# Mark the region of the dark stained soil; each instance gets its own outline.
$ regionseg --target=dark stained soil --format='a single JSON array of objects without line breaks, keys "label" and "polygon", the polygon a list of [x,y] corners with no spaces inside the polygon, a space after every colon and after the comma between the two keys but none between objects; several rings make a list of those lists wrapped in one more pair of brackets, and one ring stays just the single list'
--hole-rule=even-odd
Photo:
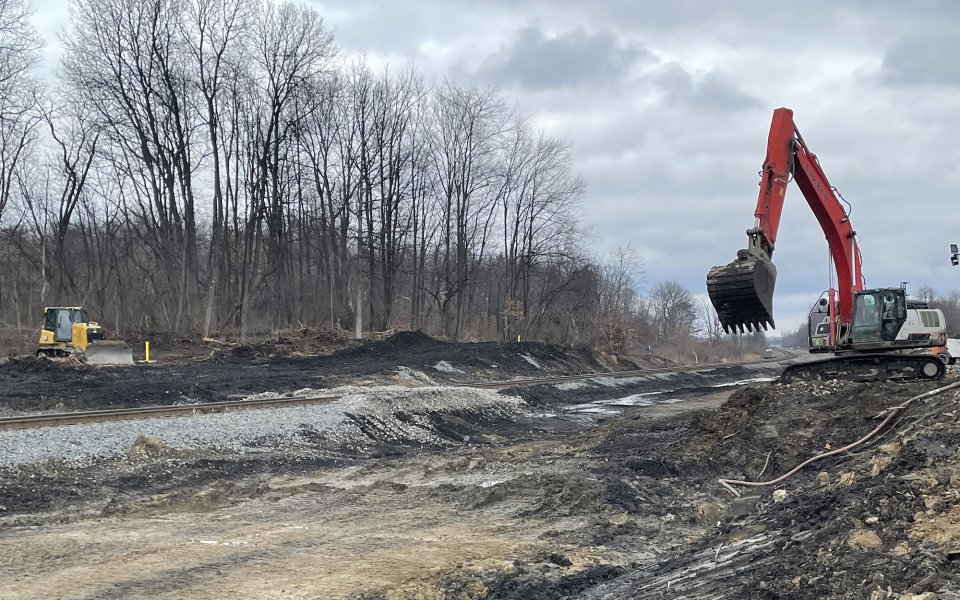
[{"label": "dark stained soil", "polygon": [[[267,391],[285,392],[305,388],[321,388],[361,380],[383,383],[403,383],[397,376],[398,368],[405,367],[424,374],[440,384],[464,383],[521,377],[600,372],[638,367],[630,361],[611,364],[589,349],[579,349],[534,342],[515,344],[446,342],[434,339],[421,332],[401,332],[381,341],[370,341],[329,354],[305,355],[300,352],[304,347],[317,350],[314,340],[290,342],[280,338],[253,346],[234,347],[214,352],[207,360],[107,368],[38,360],[32,357],[12,359],[0,366],[0,414],[49,410],[72,410],[217,401]],[[658,366],[669,362],[651,357],[650,361]],[[330,340],[331,348],[338,340]]]},{"label": "dark stained soil", "polygon": [[[913,598],[907,594],[932,594],[921,598],[956,598],[960,592],[960,512],[957,489],[960,478],[960,428],[958,395],[950,392],[915,405],[880,436],[859,450],[823,461],[772,488],[741,488],[743,496],[735,499],[717,484],[718,477],[772,480],[809,457],[860,438],[876,426],[878,413],[936,385],[832,383],[758,385],[739,391],[719,409],[650,420],[641,414],[588,433],[597,442],[590,451],[604,458],[591,469],[603,497],[598,506],[618,506],[640,523],[659,516],[668,532],[699,524],[701,534],[690,543],[612,576],[607,572],[580,589],[559,569],[531,564],[509,588],[507,597],[539,599],[702,598],[787,599],[826,598]],[[604,544],[642,547],[655,541],[664,531],[620,526],[609,536],[598,537]],[[501,576],[490,574],[490,589],[505,590]],[[782,502],[772,500],[773,489],[787,492]]]},{"label": "dark stained soil", "polygon": [[[304,430],[302,451],[239,455],[166,452],[81,466],[48,463],[29,467],[0,469],[0,509],[17,525],[164,510],[152,497],[174,502],[200,489],[214,490],[207,501],[219,506],[268,493],[260,483],[267,475],[308,473],[323,468],[413,464],[426,480],[433,475],[431,457],[444,457],[435,467],[462,476],[477,464],[504,474],[502,483],[481,486],[447,477],[414,493],[428,511],[431,498],[454,503],[463,511],[501,511],[522,521],[578,519],[583,526],[543,535],[555,549],[514,560],[509,567],[463,567],[440,575],[433,590],[444,598],[590,599],[667,598],[805,599],[809,598],[930,600],[960,598],[960,395],[953,390],[912,404],[887,430],[861,448],[820,462],[775,487],[745,488],[735,498],[718,484],[718,477],[765,481],[779,476],[813,455],[850,443],[875,428],[884,411],[942,383],[877,384],[830,382],[780,384],[776,382],[742,386],[720,408],[667,413],[641,407],[600,423],[550,420],[495,421],[467,413],[434,419],[430,426],[451,444],[442,449],[409,446],[379,439],[377,423],[359,423],[371,441],[361,452],[330,448]],[[271,355],[271,351],[228,349],[203,362],[130,369],[94,369],[18,360],[0,366],[1,399],[8,410],[105,405],[175,401],[181,397],[212,400],[235,394],[318,386],[344,380],[392,381],[401,365],[442,383],[609,370],[614,366],[589,351],[538,344],[462,344],[434,340],[420,333],[406,333],[322,356]],[[564,388],[553,386],[517,389],[533,408],[559,412],[573,404],[601,399],[603,386]],[[657,386],[641,380],[629,392],[646,393]],[[727,378],[756,374],[731,366]],[[384,491],[402,493],[404,485],[384,482]]]}]

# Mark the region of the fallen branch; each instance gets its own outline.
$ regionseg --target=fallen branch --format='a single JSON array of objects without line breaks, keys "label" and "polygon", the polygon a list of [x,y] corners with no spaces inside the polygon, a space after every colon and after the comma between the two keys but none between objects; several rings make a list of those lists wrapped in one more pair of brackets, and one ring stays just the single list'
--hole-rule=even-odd
[{"label": "fallen branch", "polygon": [[229,342],[208,337],[204,337],[201,341],[205,343],[224,346],[233,347],[237,346],[238,344],[233,342]]},{"label": "fallen branch", "polygon": [[769,464],[770,459],[772,454],[772,450],[767,453],[764,465],[760,473],[758,474],[756,479],[759,480],[761,476],[762,477],[766,470]]},{"label": "fallen branch", "polygon": [[899,405],[890,409],[886,418],[873,430],[858,440],[848,445],[815,456],[808,459],[783,475],[775,479],[763,482],[726,479],[719,479],[718,483],[738,498],[741,494],[732,486],[753,487],[765,487],[779,484],[803,469],[809,465],[829,457],[844,453],[865,444],[879,433],[897,416],[915,401],[937,395],[960,386],[960,380],[948,385],[932,390],[911,398]]}]

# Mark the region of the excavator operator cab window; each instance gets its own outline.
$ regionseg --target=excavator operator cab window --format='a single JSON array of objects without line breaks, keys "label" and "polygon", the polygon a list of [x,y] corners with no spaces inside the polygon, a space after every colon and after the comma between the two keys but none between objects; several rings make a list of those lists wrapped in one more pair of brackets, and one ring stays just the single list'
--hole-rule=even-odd
[{"label": "excavator operator cab window", "polygon": [[905,297],[903,292],[891,291],[887,291],[882,294],[881,307],[881,313],[882,325],[881,334],[884,341],[894,341],[906,317]]},{"label": "excavator operator cab window", "polygon": [[855,298],[853,336],[854,343],[865,343],[895,340],[898,333],[906,317],[905,297],[902,290],[877,290],[858,293]]},{"label": "excavator operator cab window", "polygon": [[854,309],[853,339],[854,343],[880,342],[880,318],[877,293],[871,293],[863,292],[856,295]]}]

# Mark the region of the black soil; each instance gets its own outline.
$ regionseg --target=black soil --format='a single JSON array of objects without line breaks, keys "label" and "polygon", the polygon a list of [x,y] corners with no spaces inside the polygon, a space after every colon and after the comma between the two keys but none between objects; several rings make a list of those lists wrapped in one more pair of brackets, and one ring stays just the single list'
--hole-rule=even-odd
[{"label": "black soil", "polygon": [[[446,342],[434,339],[421,332],[400,332],[385,340],[367,342],[355,347],[320,356],[299,356],[286,353],[294,346],[275,340],[267,344],[231,348],[214,354],[208,360],[129,367],[99,368],[76,364],[42,361],[32,358],[17,358],[0,365],[0,414],[44,410],[75,410],[216,401],[267,391],[286,392],[304,388],[320,388],[366,379],[384,383],[399,382],[390,379],[401,366],[423,373],[440,384],[467,383],[500,379],[609,371],[614,369],[637,368],[634,363],[609,364],[589,349],[572,348],[535,342],[516,344]],[[442,360],[458,371],[446,371],[435,368]],[[163,350],[155,352],[162,360]]]},{"label": "black soil", "polygon": [[[541,600],[567,598],[604,599],[635,598],[852,599],[899,598],[901,594],[934,593],[923,598],[953,598],[960,592],[960,511],[955,510],[960,472],[960,423],[956,397],[949,393],[915,404],[887,430],[858,451],[825,460],[775,487],[743,490],[742,498],[734,498],[717,483],[718,477],[772,480],[812,455],[856,440],[877,426],[878,415],[935,384],[875,384],[831,382],[757,385],[737,391],[722,408],[653,419],[641,413],[572,438],[573,447],[584,448],[582,468],[563,475],[531,475],[486,490],[464,493],[463,508],[476,511],[523,497],[528,508],[517,514],[531,518],[591,516],[591,524],[581,531],[556,535],[557,547],[616,548],[627,554],[658,547],[657,557],[626,564],[571,564],[559,549],[555,556],[530,556],[506,570],[452,572],[441,584],[448,597],[459,597],[465,584],[482,580],[487,597]],[[775,488],[787,493],[781,502],[771,499]]]},{"label": "black soil", "polygon": [[[960,409],[953,391],[915,403],[887,430],[861,449],[822,461],[775,487],[745,490],[735,499],[716,482],[719,477],[764,481],[779,476],[807,458],[858,439],[875,427],[880,413],[940,384],[817,383],[758,384],[740,389],[720,408],[656,417],[640,409],[601,426],[585,425],[575,432],[538,429],[530,422],[491,421],[467,412],[436,419],[431,425],[452,448],[470,448],[478,442],[484,445],[550,438],[562,443],[551,457],[532,456],[507,482],[491,487],[440,485],[430,492],[469,511],[509,506],[520,519],[582,518],[584,528],[545,536],[557,549],[517,561],[509,569],[459,570],[445,575],[439,585],[447,597],[464,597],[481,582],[487,598],[741,598],[746,599],[899,598],[901,594],[930,592],[943,599],[960,595],[960,512],[955,511],[960,474]],[[605,369],[610,367],[590,352],[536,344],[460,344],[437,341],[415,333],[349,349],[327,357],[242,358],[228,352],[206,363],[130,370],[95,370],[21,362],[0,366],[8,408],[12,397],[36,408],[41,387],[55,388],[57,382],[82,398],[96,398],[87,388],[119,395],[130,382],[139,382],[151,404],[168,394],[208,394],[212,400],[234,390],[316,387],[324,378],[390,376],[400,364],[444,382]],[[0,498],[7,512],[22,515],[21,524],[46,521],[41,511],[77,505],[75,515],[92,510],[98,515],[142,511],[158,492],[171,499],[205,486],[222,490],[223,503],[264,493],[258,483],[264,473],[308,472],[316,468],[383,460],[403,460],[408,453],[435,451],[379,441],[376,423],[362,423],[371,443],[358,451],[331,452],[304,430],[305,453],[273,452],[255,456],[177,455],[109,461],[87,467],[52,464],[0,470]],[[598,548],[616,550],[637,560],[580,563],[575,550],[592,553]],[[544,386],[527,394],[532,402],[551,406],[565,402]],[[449,373],[431,368],[442,360],[463,372]],[[14,380],[24,383],[21,397],[12,392]],[[553,460],[565,461],[562,471],[548,468]],[[773,490],[787,494],[774,502]]]}]

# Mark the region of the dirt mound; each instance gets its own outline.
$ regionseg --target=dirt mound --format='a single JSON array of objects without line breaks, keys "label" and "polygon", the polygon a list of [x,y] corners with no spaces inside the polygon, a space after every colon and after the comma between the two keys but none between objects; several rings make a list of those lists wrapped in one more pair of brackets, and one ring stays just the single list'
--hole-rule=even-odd
[{"label": "dirt mound", "polygon": [[414,331],[403,331],[395,333],[384,340],[366,340],[358,346],[338,353],[340,357],[354,357],[365,360],[369,360],[377,358],[386,359],[399,359],[407,353],[418,355],[437,352],[447,343],[432,337],[420,330]]},{"label": "dirt mound", "polygon": [[[301,328],[291,328],[278,331],[271,337],[254,343],[236,346],[223,351],[227,357],[244,361],[261,358],[308,356],[326,356],[358,344],[342,330],[336,330]],[[216,358],[222,358],[215,354]]]},{"label": "dirt mound", "polygon": [[141,435],[136,439],[127,452],[130,457],[143,458],[154,458],[170,452],[169,446],[162,440],[153,436],[147,435]]},{"label": "dirt mound", "polygon": [[[436,340],[421,332],[397,332],[385,340],[358,342],[346,338],[344,332],[300,329],[278,332],[275,337],[257,344],[217,350],[209,360],[188,360],[141,365],[131,368],[92,368],[74,365],[56,365],[20,358],[0,366],[0,411],[30,411],[67,408],[72,410],[222,400],[269,391],[288,392],[307,387],[316,388],[351,384],[361,381],[364,385],[397,383],[398,379],[408,379],[411,385],[433,382],[441,385],[548,375],[603,372],[616,368],[630,368],[625,364],[611,366],[589,350],[535,343],[465,343]],[[159,349],[161,357],[169,350]]]},{"label": "dirt mound", "polygon": [[381,347],[388,348],[409,348],[424,345],[432,345],[443,344],[444,342],[430,336],[421,330],[403,331],[394,334],[380,343]]},{"label": "dirt mound", "polygon": [[0,365],[0,374],[7,375],[13,378],[25,375],[30,375],[56,373],[65,370],[75,371],[82,370],[89,371],[93,369],[78,361],[69,359],[59,360],[40,359],[29,355],[27,356],[11,357]]},{"label": "dirt mound", "polygon": [[[771,495],[776,488],[741,488],[744,498],[733,499],[716,484],[717,476],[769,481],[807,458],[858,439],[875,427],[880,413],[936,385],[932,384],[877,384],[821,382],[756,386],[739,391],[720,409],[652,423],[635,422],[615,428],[595,449],[612,458],[599,472],[633,471],[636,475],[623,477],[623,496],[646,497],[673,504],[672,511],[691,520],[707,514],[715,524],[712,533],[691,548],[584,596],[588,598],[660,597],[668,581],[675,597],[802,598],[900,598],[900,593],[957,592],[960,587],[960,521],[952,509],[957,503],[956,483],[960,483],[960,425],[957,398],[951,392],[914,405],[884,433],[861,450],[825,460],[782,483],[776,500]],[[707,510],[694,503],[699,490],[707,491]]]},{"label": "dirt mound", "polygon": [[619,427],[598,446],[598,451],[610,455],[623,455],[626,450],[635,457],[628,460],[627,466],[641,475],[661,476],[681,474],[685,477],[726,477],[756,479],[763,472],[765,476],[779,475],[807,458],[828,448],[839,447],[857,439],[874,428],[878,422],[875,418],[880,412],[933,385],[876,384],[844,382],[800,382],[787,385],[778,384],[752,385],[737,391],[718,411],[701,411],[674,419],[665,419],[652,424],[641,423]]}]

